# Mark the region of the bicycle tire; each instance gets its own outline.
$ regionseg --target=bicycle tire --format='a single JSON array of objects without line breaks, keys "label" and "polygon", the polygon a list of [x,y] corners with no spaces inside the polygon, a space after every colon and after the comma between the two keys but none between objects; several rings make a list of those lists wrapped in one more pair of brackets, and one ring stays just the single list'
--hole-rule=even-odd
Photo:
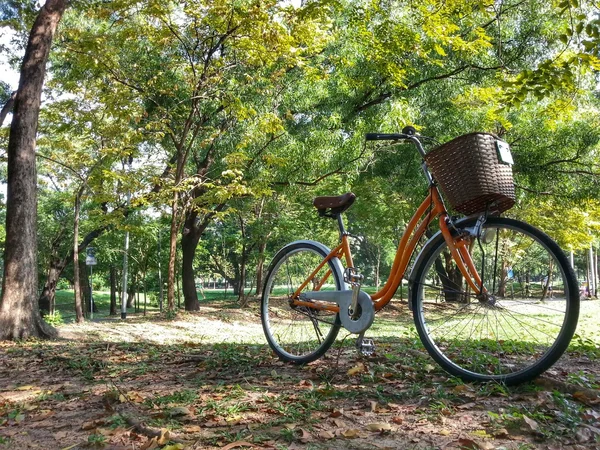
[{"label": "bicycle tire", "polygon": [[[493,296],[477,299],[457,274],[443,237],[439,232],[425,246],[416,261],[411,279],[411,300],[415,325],[423,345],[434,360],[449,373],[468,381],[495,381],[513,385],[531,380],[552,366],[566,350],[576,329],[579,312],[579,301],[577,280],[566,256],[555,242],[543,232],[523,222],[506,218],[492,217],[484,224],[481,243],[485,256],[476,240],[470,249],[473,261],[480,275],[484,276],[484,285]],[[460,220],[456,225],[458,229],[475,225],[476,218]]]},{"label": "bicycle tire", "polygon": [[[324,355],[334,342],[340,329],[341,323],[337,313],[304,307],[293,307],[291,303],[291,295],[309,276],[330,252],[324,245],[313,241],[297,241],[282,248],[275,256],[269,268],[265,281],[261,303],[261,321],[267,341],[272,349],[281,360],[296,364],[305,364],[313,361]],[[345,290],[346,286],[343,280],[343,271],[339,258],[332,258],[315,277],[327,289]],[[310,291],[315,287],[310,282],[303,291]],[[323,281],[329,269],[330,275]]]}]

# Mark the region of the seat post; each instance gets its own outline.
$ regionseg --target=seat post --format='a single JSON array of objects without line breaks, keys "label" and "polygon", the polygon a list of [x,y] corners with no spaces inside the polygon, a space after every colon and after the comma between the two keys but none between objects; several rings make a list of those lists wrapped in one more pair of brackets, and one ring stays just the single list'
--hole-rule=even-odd
[{"label": "seat post", "polygon": [[346,232],[343,221],[341,213],[340,213],[336,215],[336,217],[338,224],[340,232],[340,240],[342,236],[346,234]]}]

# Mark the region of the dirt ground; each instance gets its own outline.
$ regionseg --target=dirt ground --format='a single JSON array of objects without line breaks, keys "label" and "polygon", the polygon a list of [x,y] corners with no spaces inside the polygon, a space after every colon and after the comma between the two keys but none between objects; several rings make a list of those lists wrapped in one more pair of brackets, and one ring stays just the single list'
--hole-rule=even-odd
[{"label": "dirt ground", "polygon": [[400,338],[383,338],[375,355],[367,358],[358,356],[340,332],[340,342],[325,357],[305,367],[288,366],[277,360],[265,343],[256,306],[241,310],[218,304],[203,307],[199,313],[181,315],[172,319],[157,315],[60,327],[61,339],[50,342],[0,343],[0,449],[231,449],[236,448],[289,449],[600,449],[600,352],[597,341],[578,334],[567,354],[537,382],[512,388],[496,384],[466,384],[445,374],[425,353]]}]

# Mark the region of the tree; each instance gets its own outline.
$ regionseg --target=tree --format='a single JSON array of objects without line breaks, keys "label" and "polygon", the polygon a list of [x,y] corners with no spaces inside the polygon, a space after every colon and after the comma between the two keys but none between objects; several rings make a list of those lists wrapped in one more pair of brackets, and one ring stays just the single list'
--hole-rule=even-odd
[{"label": "tree", "polygon": [[0,302],[0,339],[22,339],[30,337],[50,337],[55,335],[55,330],[42,320],[37,303],[37,236],[36,232],[37,204],[36,185],[37,181],[35,156],[36,136],[43,84],[50,47],[58,24],[67,6],[67,0],[47,0],[40,10],[31,30],[21,69],[20,81],[15,100],[8,149],[8,169],[6,237],[2,296]]}]

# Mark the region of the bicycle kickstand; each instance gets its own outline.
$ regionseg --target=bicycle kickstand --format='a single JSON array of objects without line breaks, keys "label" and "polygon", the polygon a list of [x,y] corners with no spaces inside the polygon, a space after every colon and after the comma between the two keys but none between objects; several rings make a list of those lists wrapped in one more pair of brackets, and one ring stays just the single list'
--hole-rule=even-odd
[{"label": "bicycle kickstand", "polygon": [[359,334],[356,343],[356,348],[359,353],[364,356],[371,356],[375,351],[375,345],[373,339],[363,337],[365,333],[364,331]]}]

